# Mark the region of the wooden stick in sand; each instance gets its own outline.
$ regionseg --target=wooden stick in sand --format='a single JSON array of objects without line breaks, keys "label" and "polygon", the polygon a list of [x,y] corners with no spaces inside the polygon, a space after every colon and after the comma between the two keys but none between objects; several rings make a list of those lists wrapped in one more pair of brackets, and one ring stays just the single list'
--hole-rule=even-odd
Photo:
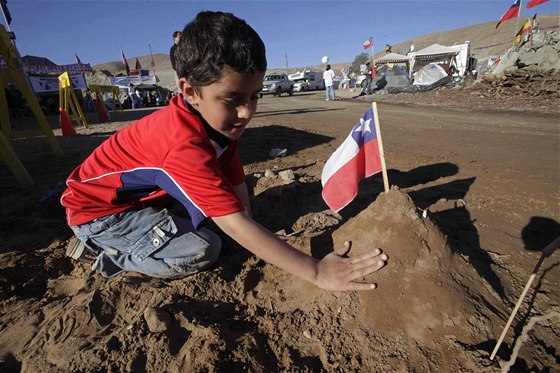
[{"label": "wooden stick in sand", "polygon": [[542,254],[529,279],[526,284],[524,289],[517,302],[510,316],[490,357],[490,360],[493,360],[508,330],[530,287],[532,283],[536,276],[537,272],[545,258],[551,255],[560,245],[560,236],[559,236],[542,250]]},{"label": "wooden stick in sand", "polygon": [[385,192],[389,192],[389,185],[387,173],[385,160],[381,134],[376,102],[372,102],[372,109],[374,117],[375,125],[380,158],[381,163],[383,180],[384,184],[384,188]]}]

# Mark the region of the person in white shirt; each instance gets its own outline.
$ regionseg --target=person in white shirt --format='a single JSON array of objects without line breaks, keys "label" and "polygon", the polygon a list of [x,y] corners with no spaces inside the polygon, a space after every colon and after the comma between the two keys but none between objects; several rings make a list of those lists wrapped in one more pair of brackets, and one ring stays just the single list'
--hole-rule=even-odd
[{"label": "person in white shirt", "polygon": [[131,82],[129,85],[128,92],[131,99],[131,105],[132,109],[134,109],[138,108],[138,99],[135,87],[134,86]]},{"label": "person in white shirt", "polygon": [[334,79],[335,75],[329,64],[327,66],[326,64],[326,69],[323,75],[324,84],[326,89],[326,99],[327,101],[331,100],[335,100],[334,83]]}]

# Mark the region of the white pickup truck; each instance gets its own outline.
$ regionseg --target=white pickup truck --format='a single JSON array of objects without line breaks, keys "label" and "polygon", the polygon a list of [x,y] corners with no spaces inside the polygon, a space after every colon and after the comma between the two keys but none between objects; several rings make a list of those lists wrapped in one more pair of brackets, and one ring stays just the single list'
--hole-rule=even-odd
[{"label": "white pickup truck", "polygon": [[266,75],[263,81],[263,87],[259,97],[261,97],[266,94],[272,94],[275,96],[279,96],[283,93],[287,93],[292,97],[293,93],[294,82],[290,80],[286,74],[269,74],[271,75]]}]

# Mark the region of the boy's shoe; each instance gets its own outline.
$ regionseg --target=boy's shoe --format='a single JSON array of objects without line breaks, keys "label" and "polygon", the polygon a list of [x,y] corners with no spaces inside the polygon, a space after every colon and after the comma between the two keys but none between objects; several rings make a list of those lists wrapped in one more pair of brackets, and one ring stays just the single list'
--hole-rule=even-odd
[{"label": "boy's shoe", "polygon": [[96,259],[100,252],[100,250],[95,250],[85,245],[85,243],[80,240],[74,235],[68,242],[66,251],[66,255],[73,259],[78,260],[92,262]]}]

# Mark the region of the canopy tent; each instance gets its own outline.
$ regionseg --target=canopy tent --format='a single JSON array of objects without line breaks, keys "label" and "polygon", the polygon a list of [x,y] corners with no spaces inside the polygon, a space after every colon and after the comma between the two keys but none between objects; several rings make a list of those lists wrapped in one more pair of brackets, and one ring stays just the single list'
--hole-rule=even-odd
[{"label": "canopy tent", "polygon": [[376,89],[374,90],[394,87],[404,87],[410,85],[410,81],[408,75],[408,70],[404,64],[387,64],[378,68],[376,76],[371,85]]},{"label": "canopy tent", "polygon": [[386,64],[391,63],[404,63],[408,64],[410,62],[411,58],[411,57],[404,55],[396,53],[388,53],[388,54],[375,61],[374,64],[377,66]]},{"label": "canopy tent", "polygon": [[468,68],[469,52],[469,43],[450,46],[444,46],[437,44],[433,44],[425,48],[418,51],[409,53],[409,57],[411,57],[411,71],[418,71],[430,63],[438,63],[445,66],[449,66],[454,65],[460,75],[463,75]]},{"label": "canopy tent", "polygon": [[429,46],[416,52],[411,52],[409,56],[416,60],[432,60],[452,57],[456,56],[459,52],[456,48],[452,47],[448,47],[437,44],[433,44]]},{"label": "canopy tent", "polygon": [[115,85],[122,89],[127,89],[131,82],[135,87],[141,84],[154,85],[156,84],[156,76],[153,75],[149,76],[145,76],[138,75],[134,76],[127,76],[111,77],[110,80],[112,85]]}]

